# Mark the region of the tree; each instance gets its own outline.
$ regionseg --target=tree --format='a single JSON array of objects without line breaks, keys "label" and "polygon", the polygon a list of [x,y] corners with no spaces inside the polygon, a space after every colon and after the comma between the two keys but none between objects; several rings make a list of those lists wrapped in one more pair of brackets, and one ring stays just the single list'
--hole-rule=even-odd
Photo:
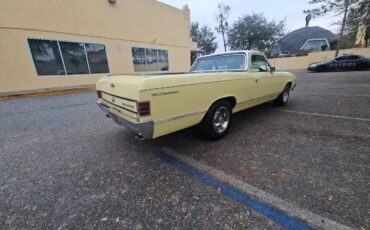
[{"label": "tree", "polygon": [[192,52],[192,60],[201,55],[204,55],[211,54],[215,52],[218,46],[216,41],[216,37],[210,27],[209,27],[205,25],[200,28],[199,27],[199,23],[195,22],[194,21],[191,25],[191,36],[193,41],[198,43],[198,50]]},{"label": "tree", "polygon": [[314,17],[317,17],[325,15],[329,13],[334,13],[337,15],[335,16],[343,15],[343,17],[341,21],[341,26],[338,43],[335,55],[335,57],[337,57],[339,53],[339,51],[344,34],[344,31],[346,27],[347,17],[350,10],[351,10],[358,4],[359,0],[310,0],[309,3],[310,4],[320,5],[316,8],[310,9],[309,10],[305,10],[304,13],[310,14]]},{"label": "tree", "polygon": [[349,11],[346,28],[345,27],[345,31],[352,41],[355,41],[358,33],[361,26],[365,26],[365,40],[369,39],[370,37],[370,0],[361,0],[358,4]]},{"label": "tree", "polygon": [[223,43],[225,52],[227,51],[227,44],[225,36],[229,28],[229,26],[227,20],[229,16],[230,10],[231,10],[230,6],[226,5],[222,3],[219,3],[216,15],[216,20],[218,24],[219,25],[215,28],[217,32],[221,34],[223,39]]},{"label": "tree", "polygon": [[273,45],[284,35],[285,25],[285,20],[281,21],[277,23],[274,21],[268,21],[262,13],[254,13],[251,15],[246,15],[240,18],[233,24],[228,33],[229,42],[229,46],[231,50],[246,50],[257,49],[264,52],[270,51]]}]

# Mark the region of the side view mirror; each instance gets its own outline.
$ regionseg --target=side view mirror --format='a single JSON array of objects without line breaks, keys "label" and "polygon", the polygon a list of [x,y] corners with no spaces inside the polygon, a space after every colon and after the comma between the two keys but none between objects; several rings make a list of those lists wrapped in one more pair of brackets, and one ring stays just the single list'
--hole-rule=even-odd
[{"label": "side view mirror", "polygon": [[270,73],[271,72],[272,73],[276,71],[276,67],[271,67]]}]

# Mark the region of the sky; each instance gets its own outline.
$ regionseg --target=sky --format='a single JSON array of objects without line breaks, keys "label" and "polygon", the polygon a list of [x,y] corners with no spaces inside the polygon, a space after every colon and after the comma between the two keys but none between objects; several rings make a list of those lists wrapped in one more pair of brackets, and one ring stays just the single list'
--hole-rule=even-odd
[{"label": "sky", "polygon": [[[271,20],[280,21],[286,19],[286,33],[305,26],[305,15],[302,10],[313,8],[313,6],[308,4],[308,0],[158,0],[161,2],[181,9],[186,4],[190,7],[191,21],[199,22],[201,26],[205,24],[213,29],[216,27],[215,16],[218,3],[222,2],[230,6],[231,10],[229,20],[230,25],[240,17],[247,14],[256,13],[264,13],[265,17]],[[331,16],[327,16],[323,17],[311,19],[310,26],[320,26],[335,33],[339,30],[333,23],[340,20],[340,18]],[[219,53],[223,51],[222,38],[218,33],[217,36],[218,48],[216,53]]]}]

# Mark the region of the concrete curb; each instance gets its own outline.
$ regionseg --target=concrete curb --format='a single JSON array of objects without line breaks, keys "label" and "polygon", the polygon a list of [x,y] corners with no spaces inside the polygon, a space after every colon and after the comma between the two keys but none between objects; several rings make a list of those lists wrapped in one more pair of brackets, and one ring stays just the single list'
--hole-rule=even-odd
[{"label": "concrete curb", "polygon": [[20,98],[32,97],[37,96],[41,96],[54,95],[61,94],[78,92],[85,91],[95,91],[95,85],[85,85],[87,86],[73,87],[54,88],[48,89],[43,89],[28,91],[21,91],[6,93],[0,93],[0,100],[4,100]]}]

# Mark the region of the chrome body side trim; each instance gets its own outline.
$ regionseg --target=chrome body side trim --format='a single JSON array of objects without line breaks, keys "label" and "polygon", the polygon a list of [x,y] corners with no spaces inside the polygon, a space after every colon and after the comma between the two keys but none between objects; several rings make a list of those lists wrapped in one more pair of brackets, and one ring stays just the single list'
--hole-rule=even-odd
[{"label": "chrome body side trim", "polygon": [[137,101],[132,99],[127,98],[116,95],[103,91],[101,92],[110,96],[114,96],[114,97],[128,101],[137,103]]},{"label": "chrome body side trim", "polygon": [[159,120],[155,121],[154,122],[155,125],[164,123],[179,119],[188,117],[193,116],[204,113],[208,111],[208,109],[203,109],[201,110],[189,113],[184,114],[177,116],[172,117]]},{"label": "chrome body side trim", "polygon": [[254,99],[250,99],[240,102],[239,102],[235,105],[238,106],[242,104],[250,102],[256,99],[255,97]]},{"label": "chrome body side trim", "polygon": [[97,103],[98,107],[113,119],[118,125],[127,127],[128,128],[136,134],[140,136],[144,139],[151,139],[153,138],[154,128],[154,123],[153,121],[143,122],[142,123],[138,122],[133,122],[126,119],[113,113],[109,110],[110,108],[109,106],[99,101],[95,102]]},{"label": "chrome body side trim", "polygon": [[278,93],[269,94],[264,96],[250,99],[240,102],[239,101],[236,105],[238,106],[242,104],[247,103],[252,101],[261,99],[268,98],[275,96],[278,96],[279,95],[279,91]]}]

